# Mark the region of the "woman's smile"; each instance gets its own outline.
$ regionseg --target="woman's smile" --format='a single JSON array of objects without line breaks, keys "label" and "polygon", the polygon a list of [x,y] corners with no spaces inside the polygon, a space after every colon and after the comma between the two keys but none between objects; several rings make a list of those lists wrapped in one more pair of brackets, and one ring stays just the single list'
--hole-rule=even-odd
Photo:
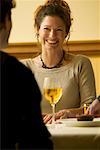
[{"label": "woman's smile", "polygon": [[58,40],[52,41],[54,40],[46,40],[46,44],[49,46],[54,46],[54,47],[58,45],[59,41],[58,43]]}]

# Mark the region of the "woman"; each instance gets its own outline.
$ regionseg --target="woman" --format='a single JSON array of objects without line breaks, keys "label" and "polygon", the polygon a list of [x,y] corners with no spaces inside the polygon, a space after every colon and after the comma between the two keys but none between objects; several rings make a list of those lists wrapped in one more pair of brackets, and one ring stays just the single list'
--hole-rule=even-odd
[{"label": "woman", "polygon": [[[63,88],[63,94],[59,102],[57,103],[56,108],[56,119],[58,119],[65,116],[68,117],[72,117],[77,115],[75,114],[78,114],[83,113],[82,108],[84,104],[85,103],[90,104],[95,98],[96,94],[95,93],[95,82],[94,75],[92,67],[90,60],[86,57],[81,55],[74,55],[69,53],[63,49],[63,44],[66,38],[68,42],[70,33],[70,29],[72,21],[70,8],[66,2],[62,0],[49,0],[43,5],[38,7],[35,13],[35,21],[34,26],[36,30],[39,41],[41,43],[42,51],[40,55],[35,58],[31,59],[22,60],[23,63],[32,70],[39,85],[42,94],[44,77],[50,76],[50,77],[54,76],[60,80],[62,84]],[[51,108],[49,103],[45,101],[43,96],[42,107],[42,112],[45,113],[44,120],[45,123],[50,123],[52,115],[48,113],[51,113]]]}]

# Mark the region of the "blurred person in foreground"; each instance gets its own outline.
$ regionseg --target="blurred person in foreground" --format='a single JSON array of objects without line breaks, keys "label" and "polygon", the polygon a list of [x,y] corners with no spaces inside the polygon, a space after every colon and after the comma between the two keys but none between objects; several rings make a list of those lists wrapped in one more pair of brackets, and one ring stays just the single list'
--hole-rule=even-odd
[{"label": "blurred person in foreground", "polygon": [[88,114],[95,115],[100,117],[100,94],[92,103],[93,104],[89,104],[91,105],[87,108],[86,114]]},{"label": "blurred person in foreground", "polygon": [[11,14],[11,9],[16,5],[15,1],[11,0],[0,0],[0,50],[0,63],[0,113],[1,111],[0,117],[0,121],[1,129],[0,133],[1,137],[0,149],[5,150],[5,149],[9,149],[9,150],[18,148],[19,149],[25,149],[30,150],[28,149],[41,150],[52,150],[53,148],[52,142],[50,138],[50,134],[45,126],[43,122],[40,108],[41,94],[37,84],[35,80],[34,76],[31,71],[27,68],[15,58],[14,57],[7,54],[7,53],[3,52],[3,49],[7,47],[9,37],[11,28],[12,27]]},{"label": "blurred person in foreground", "polygon": [[[75,55],[68,52],[69,48],[68,47],[68,42],[70,35],[70,29],[72,22],[71,11],[69,6],[67,2],[63,0],[48,0],[42,5],[41,5],[36,9],[34,17],[34,25],[39,43],[41,46],[41,54],[34,58],[32,58],[21,60],[25,65],[31,69],[34,74],[39,86],[42,93],[43,89],[43,82],[45,77],[54,77],[58,79],[62,86],[63,91],[62,92],[62,96],[59,102],[57,103],[56,108],[56,113],[55,115],[56,119],[71,117],[76,117],[77,114],[82,114],[83,112],[83,107],[85,103],[88,105],[94,100],[96,96],[95,81],[93,69],[90,61],[89,58],[83,55]],[[43,118],[45,123],[51,123],[51,120],[52,116],[50,104],[45,99],[43,94],[42,99],[42,108]],[[66,51],[64,45],[62,44],[66,43]]]}]

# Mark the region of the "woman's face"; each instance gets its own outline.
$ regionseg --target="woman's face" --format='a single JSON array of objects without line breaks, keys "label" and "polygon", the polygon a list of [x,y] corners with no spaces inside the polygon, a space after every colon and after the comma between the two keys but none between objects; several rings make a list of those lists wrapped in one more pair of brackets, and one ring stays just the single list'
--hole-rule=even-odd
[{"label": "woman's face", "polygon": [[49,50],[54,49],[52,50],[56,49],[55,50],[57,49],[58,50],[62,49],[62,47],[64,40],[66,36],[66,30],[65,25],[63,21],[60,17],[56,16],[46,16],[43,20],[40,26],[39,33],[39,38],[42,45],[42,49],[47,49],[47,50],[51,49]]}]

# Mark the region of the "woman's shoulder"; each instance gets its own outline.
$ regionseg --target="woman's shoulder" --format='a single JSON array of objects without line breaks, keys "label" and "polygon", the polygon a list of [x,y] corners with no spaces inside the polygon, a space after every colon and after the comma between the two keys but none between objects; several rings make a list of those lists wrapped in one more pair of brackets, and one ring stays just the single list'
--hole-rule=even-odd
[{"label": "woman's shoulder", "polygon": [[84,62],[90,61],[89,57],[88,57],[85,55],[79,54],[75,54],[77,55],[70,53],[68,53],[65,55],[66,61],[67,59],[68,58],[73,61],[78,62],[83,62],[86,61]]},{"label": "woman's shoulder", "polygon": [[25,62],[30,62],[34,63],[38,61],[40,57],[40,52],[37,56],[33,57],[26,58],[24,59],[20,59],[20,61],[24,63]]},{"label": "woman's shoulder", "polygon": [[89,58],[86,56],[81,54],[77,54],[77,55],[70,53],[66,53],[65,51],[65,58],[66,64],[70,64],[75,66],[88,65],[90,66],[91,62]]},{"label": "woman's shoulder", "polygon": [[77,54],[76,57],[78,59],[85,60],[89,60],[89,57],[85,55],[79,54]]},{"label": "woman's shoulder", "polygon": [[34,61],[34,58],[27,58],[23,59],[20,59],[20,62],[25,62]]},{"label": "woman's shoulder", "polygon": [[40,59],[40,55],[37,56],[33,58],[23,59],[19,60],[25,65],[28,67],[32,67],[34,65],[40,67],[41,65]]},{"label": "woman's shoulder", "polygon": [[34,64],[34,58],[28,58],[24,59],[20,59],[19,61],[24,64],[24,65],[28,67]]},{"label": "woman's shoulder", "polygon": [[91,64],[91,62],[88,56],[80,54],[77,54],[75,58],[75,61],[81,64]]}]

